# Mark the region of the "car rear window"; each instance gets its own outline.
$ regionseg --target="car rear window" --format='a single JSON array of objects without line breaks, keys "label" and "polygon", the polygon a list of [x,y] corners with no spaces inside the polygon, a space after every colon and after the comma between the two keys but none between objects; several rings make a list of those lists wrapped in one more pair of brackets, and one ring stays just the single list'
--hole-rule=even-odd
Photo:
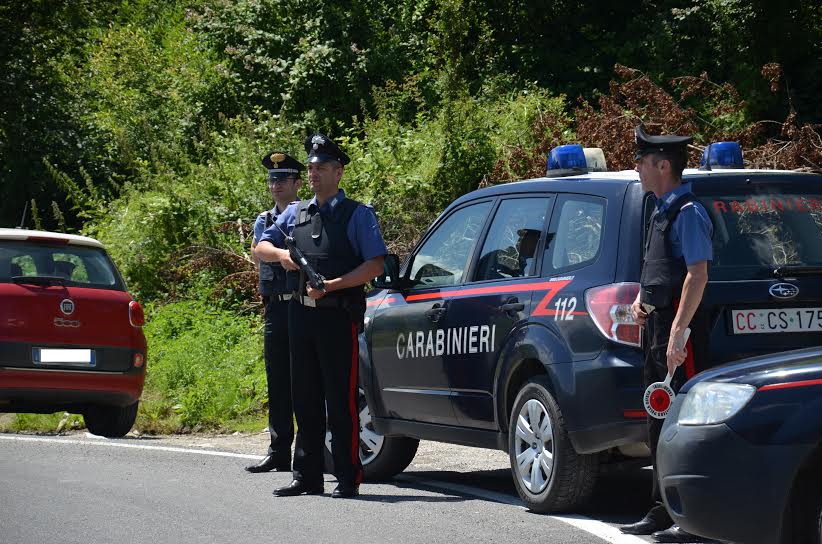
[{"label": "car rear window", "polygon": [[23,278],[49,277],[61,279],[66,285],[123,290],[123,283],[108,255],[102,249],[84,246],[64,245],[51,245],[21,241],[0,240],[0,283],[10,283]]},{"label": "car rear window", "polygon": [[711,215],[714,225],[714,258],[711,268],[712,280],[752,279],[773,277],[775,269],[783,266],[814,267],[822,265],[822,188],[810,184],[768,183],[759,182],[748,186],[725,189],[719,183],[714,190],[703,184],[697,194]]}]

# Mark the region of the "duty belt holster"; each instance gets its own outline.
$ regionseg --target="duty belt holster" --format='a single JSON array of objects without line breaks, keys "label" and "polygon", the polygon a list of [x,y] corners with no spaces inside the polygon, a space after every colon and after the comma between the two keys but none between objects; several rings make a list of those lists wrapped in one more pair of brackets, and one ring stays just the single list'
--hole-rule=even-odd
[{"label": "duty belt holster", "polygon": [[306,307],[317,308],[328,308],[341,309],[346,311],[357,326],[358,332],[362,332],[364,328],[364,316],[366,307],[364,298],[360,299],[356,299],[350,296],[337,296],[329,295],[317,300],[305,295],[300,296],[295,296],[296,301]]}]

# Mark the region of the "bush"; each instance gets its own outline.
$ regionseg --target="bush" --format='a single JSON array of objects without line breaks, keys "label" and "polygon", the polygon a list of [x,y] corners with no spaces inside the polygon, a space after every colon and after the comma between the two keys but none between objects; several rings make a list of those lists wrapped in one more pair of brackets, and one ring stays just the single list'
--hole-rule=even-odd
[{"label": "bush", "polygon": [[149,318],[145,331],[149,347],[146,384],[138,426],[150,426],[161,420],[170,418],[178,420],[182,429],[220,429],[234,420],[261,415],[267,403],[267,390],[262,347],[262,321],[256,316],[239,316],[231,312],[215,308],[202,301],[184,301],[157,307],[149,307]]}]

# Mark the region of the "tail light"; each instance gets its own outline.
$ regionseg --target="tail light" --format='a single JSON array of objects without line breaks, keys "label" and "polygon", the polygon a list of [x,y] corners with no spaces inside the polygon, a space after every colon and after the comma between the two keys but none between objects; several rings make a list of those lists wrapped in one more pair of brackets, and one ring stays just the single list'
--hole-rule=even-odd
[{"label": "tail light", "polygon": [[139,328],[143,326],[145,322],[144,314],[142,306],[136,301],[131,301],[129,304],[129,321],[132,326]]},{"label": "tail light", "polygon": [[143,366],[144,362],[144,358],[143,354],[138,352],[134,354],[133,359],[133,365],[135,368],[139,368]]},{"label": "tail light", "polygon": [[587,310],[599,330],[608,340],[627,345],[641,347],[641,328],[634,320],[631,311],[631,306],[639,292],[640,285],[636,283],[625,282],[606,285],[587,290],[585,296]]}]

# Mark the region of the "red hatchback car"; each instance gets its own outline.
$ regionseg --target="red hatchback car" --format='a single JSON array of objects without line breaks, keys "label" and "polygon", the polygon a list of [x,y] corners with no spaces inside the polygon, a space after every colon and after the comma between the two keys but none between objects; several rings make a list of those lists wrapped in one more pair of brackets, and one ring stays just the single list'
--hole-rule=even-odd
[{"label": "red hatchback car", "polygon": [[132,298],[116,268],[99,241],[86,237],[49,232],[15,229],[0,229],[0,412],[49,413],[62,410],[83,414],[89,432],[108,437],[123,437],[134,424],[145,378],[146,342],[142,329],[144,318],[142,307]]}]

